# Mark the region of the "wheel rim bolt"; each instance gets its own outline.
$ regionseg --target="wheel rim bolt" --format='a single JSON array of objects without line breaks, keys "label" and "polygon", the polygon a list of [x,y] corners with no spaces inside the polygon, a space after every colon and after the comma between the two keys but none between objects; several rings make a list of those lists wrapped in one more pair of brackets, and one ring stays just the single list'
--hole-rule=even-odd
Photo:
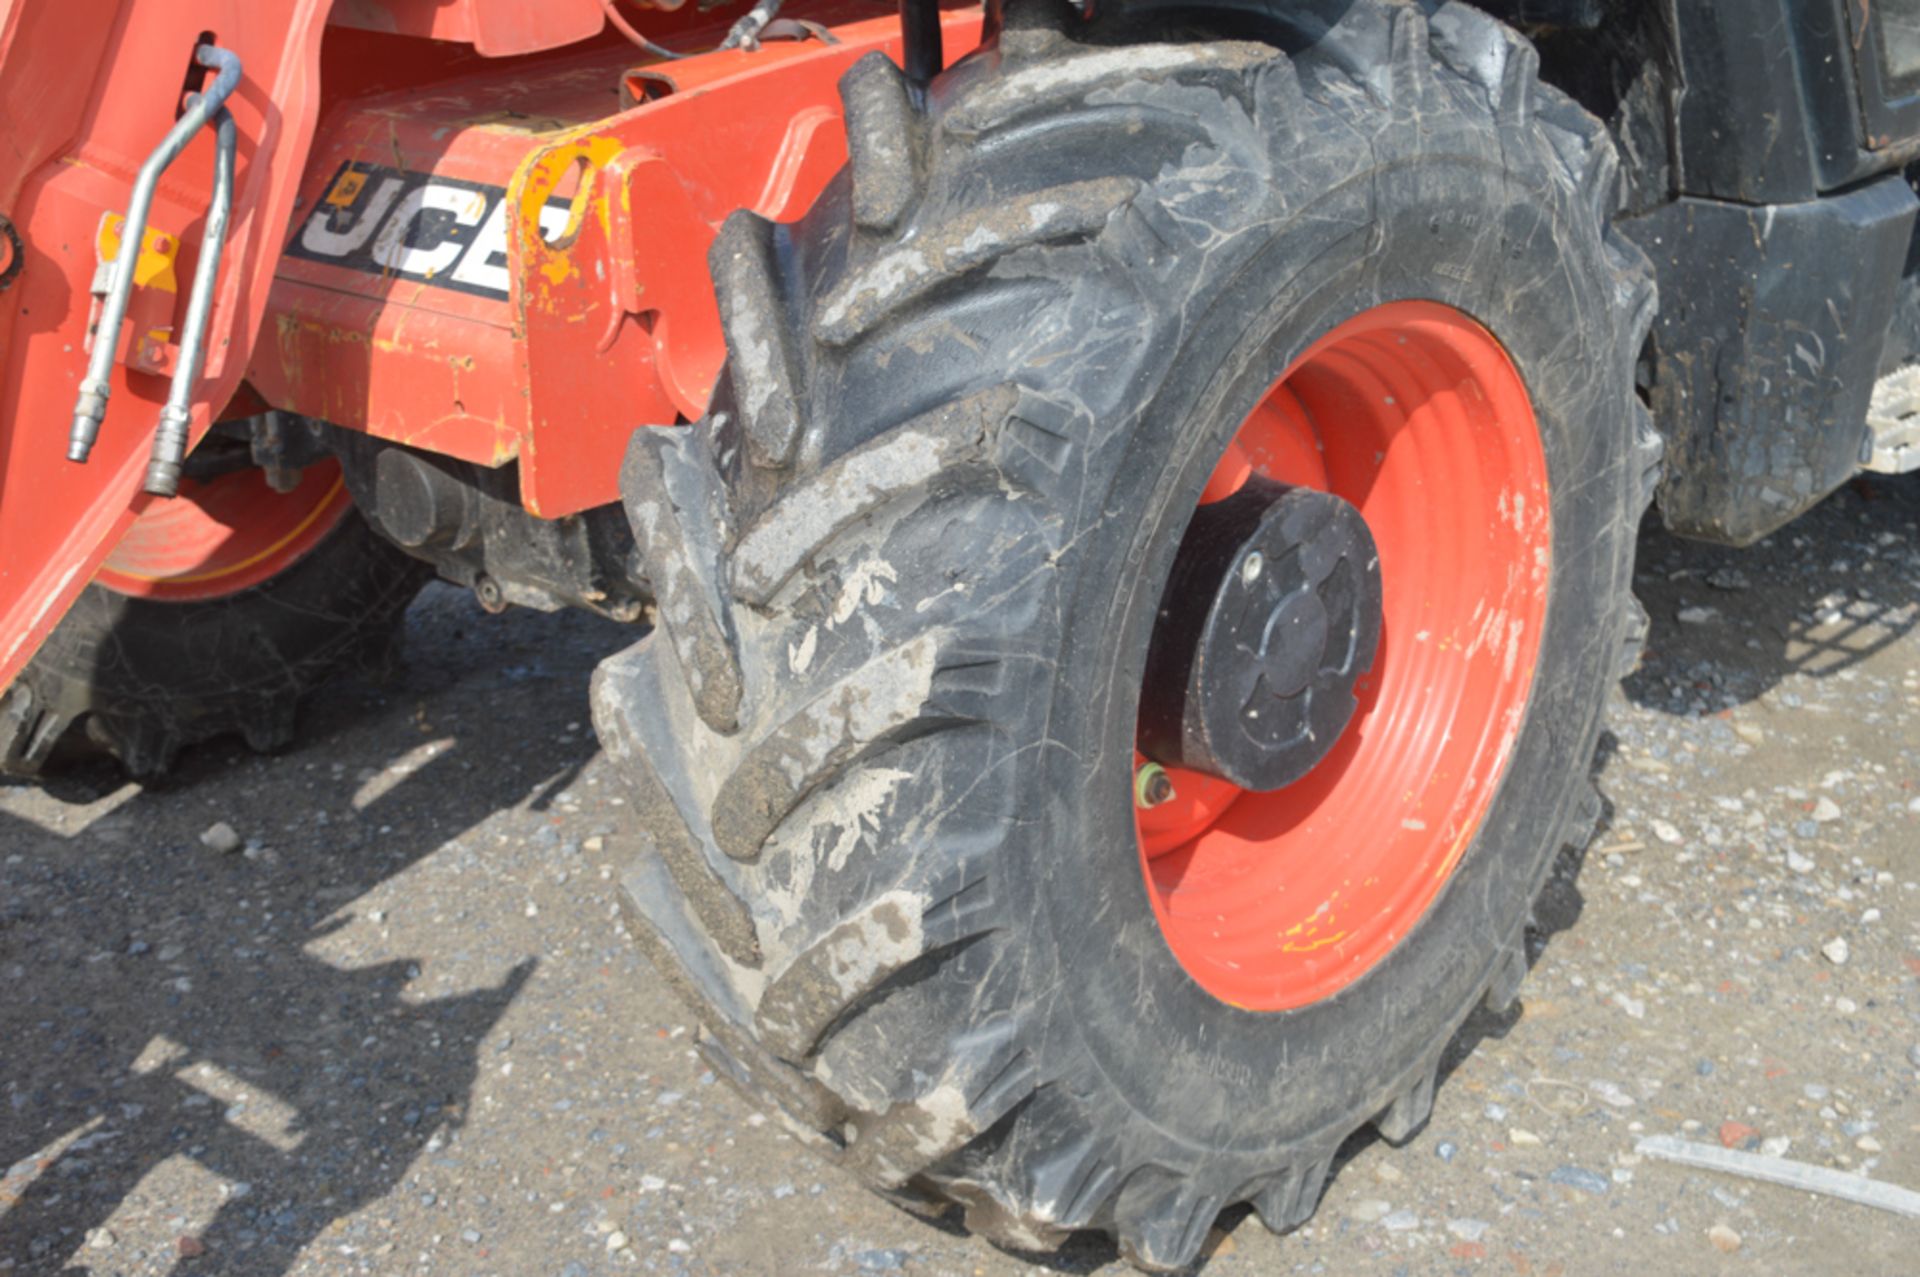
[{"label": "wheel rim bolt", "polygon": [[1147,762],[1136,771],[1136,801],[1141,808],[1150,808],[1169,802],[1176,794],[1169,774],[1157,763]]}]

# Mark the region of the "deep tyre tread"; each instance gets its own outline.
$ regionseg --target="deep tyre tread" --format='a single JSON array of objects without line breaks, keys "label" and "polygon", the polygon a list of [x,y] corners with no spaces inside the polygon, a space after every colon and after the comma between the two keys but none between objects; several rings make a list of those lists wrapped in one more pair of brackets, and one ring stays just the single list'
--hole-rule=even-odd
[{"label": "deep tyre tread", "polygon": [[[1583,531],[1567,554],[1593,618],[1569,658],[1585,693],[1554,708],[1552,757],[1588,757],[1608,676],[1641,636],[1628,603],[1634,538],[1660,448],[1631,385],[1655,299],[1645,261],[1609,227],[1621,186],[1612,145],[1597,122],[1539,80],[1528,41],[1471,7],[1358,0],[1331,29],[1276,30],[1275,41],[1101,46],[1046,27],[1019,28],[935,81],[922,103],[884,59],[863,59],[844,80],[851,172],[794,228],[733,218],[713,256],[734,361],[702,423],[636,439],[624,488],[647,571],[662,601],[659,631],[603,666],[594,695],[603,740],[634,776],[654,842],[627,881],[634,929],[708,1023],[716,1068],[825,1152],[891,1196],[961,1205],[970,1228],[1008,1247],[1049,1247],[1076,1229],[1105,1230],[1139,1267],[1171,1272],[1193,1261],[1220,1209],[1246,1201],[1278,1232],[1311,1216],[1342,1140],[1364,1125],[1404,1142],[1430,1119],[1440,1050],[1474,1007],[1509,1008],[1524,976],[1526,912],[1563,842],[1585,842],[1599,808],[1585,775],[1556,774],[1526,815],[1522,845],[1479,853],[1487,886],[1441,1003],[1354,986],[1408,1028],[1379,1057],[1294,1077],[1295,1098],[1274,1098],[1232,1069],[1154,1077],[1151,1030],[1127,1058],[1092,1054],[1099,973],[1049,948],[1052,879],[1120,849],[1088,841],[1077,782],[1040,789],[1041,778],[1105,765],[1063,699],[1080,582],[1151,570],[1118,558],[1150,492],[1114,477],[1146,454],[1154,471],[1177,446],[1150,434],[1141,407],[1183,375],[1176,357],[1260,306],[1243,287],[1275,234],[1292,227],[1332,263],[1361,251],[1389,211],[1380,175],[1462,154],[1512,180],[1482,182],[1554,220],[1535,266],[1587,300],[1566,354],[1537,368],[1536,398],[1580,403]],[[1148,974],[1171,960],[1156,932],[1128,930],[1129,887],[1078,898],[1140,980],[1134,1012],[1158,1014]],[[1251,1017],[1209,1002],[1209,1045]],[[1192,1096],[1189,1110],[1148,1113],[1154,1089]],[[1318,1005],[1283,1014],[1285,1024],[1338,1024]],[[1150,1080],[1127,1092],[1113,1076],[1137,1064]],[[1503,297],[1545,287],[1517,276]]]},{"label": "deep tyre tread", "polygon": [[903,71],[878,50],[862,57],[841,80],[840,89],[844,109],[852,186],[851,207],[854,225],[869,231],[893,230],[918,195],[917,158],[921,131]]},{"label": "deep tyre tread", "polygon": [[1318,1160],[1305,1162],[1270,1178],[1248,1198],[1264,1226],[1276,1234],[1287,1233],[1305,1223],[1316,1209],[1331,1170],[1332,1153]]},{"label": "deep tyre tread", "polygon": [[351,669],[381,671],[392,665],[404,610],[430,574],[424,566],[376,536],[357,515],[352,515],[307,555],[259,586],[222,598],[190,602],[140,600],[90,584],[13,685],[0,695],[0,772],[28,777],[63,759],[106,753],[137,779],[164,774],[184,746],[235,734],[258,752],[273,752],[294,742],[301,699],[333,675]]},{"label": "deep tyre tread", "polygon": [[1386,1109],[1374,1119],[1373,1125],[1383,1139],[1396,1146],[1407,1144],[1426,1124],[1431,1117],[1438,1069],[1438,1057],[1431,1062],[1421,1065],[1412,1078]]},{"label": "deep tyre tread", "polygon": [[663,628],[669,634],[692,700],[705,724],[717,731],[730,732],[736,727],[743,688],[732,615],[722,586],[721,547],[729,532],[728,501],[711,455],[712,441],[701,439],[691,431],[642,431],[633,436],[621,473],[624,491],[649,493],[649,499],[629,505],[639,565],[654,594]]},{"label": "deep tyre tread", "polygon": [[797,440],[800,424],[795,393],[801,377],[797,344],[791,337],[785,294],[779,275],[779,259],[786,229],[744,209],[729,216],[709,253],[721,320],[731,358],[729,372],[752,461],[769,469],[786,465]]},{"label": "deep tyre tread", "polygon": [[1515,1005],[1527,972],[1524,929],[1503,946],[1484,997],[1484,1006],[1492,1015],[1504,1015]]}]

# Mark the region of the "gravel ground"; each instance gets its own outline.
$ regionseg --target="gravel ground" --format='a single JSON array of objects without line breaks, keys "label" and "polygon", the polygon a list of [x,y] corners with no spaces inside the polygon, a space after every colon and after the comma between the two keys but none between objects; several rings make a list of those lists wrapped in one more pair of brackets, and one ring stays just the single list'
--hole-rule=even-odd
[{"label": "gravel ground", "polygon": [[[268,760],[221,743],[191,752],[167,785],[139,788],[101,768],[0,791],[0,1272],[589,1275],[620,1272],[988,1274],[1125,1271],[1107,1243],[1076,1243],[1057,1257],[1019,1257],[887,1207],[782,1135],[700,1065],[691,1019],[621,934],[612,871],[631,836],[618,782],[588,726],[586,675],[632,633],[580,615],[485,617],[452,588],[434,587],[410,615],[410,663],[395,685],[344,684],[308,712],[304,745]],[[1920,480],[1855,483],[1762,548],[1734,553],[1644,534],[1640,588],[1654,619],[1650,655],[1618,696],[1598,766],[1610,813],[1590,850],[1565,857],[1541,905],[1523,1004],[1508,1017],[1475,1019],[1454,1046],[1431,1126],[1403,1150],[1357,1137],[1313,1222],[1282,1239],[1235,1211],[1213,1236],[1208,1273],[1912,1272],[1917,1224],[1864,1208],[1636,1157],[1641,1133],[1676,1133],[1920,1187],[1920,590]],[[201,836],[223,822],[240,846],[222,853]]]}]

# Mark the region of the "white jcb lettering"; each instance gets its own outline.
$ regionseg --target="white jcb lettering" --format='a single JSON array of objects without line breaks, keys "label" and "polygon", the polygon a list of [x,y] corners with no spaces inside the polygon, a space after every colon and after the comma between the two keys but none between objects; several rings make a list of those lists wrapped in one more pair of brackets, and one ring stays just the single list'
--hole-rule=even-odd
[{"label": "white jcb lettering", "polygon": [[[496,205],[464,254],[452,277],[457,282],[506,295],[510,290],[511,276],[507,268],[508,238],[508,200],[502,199]],[[563,201],[546,204],[539,212],[539,223],[542,237],[550,243],[563,234],[570,219],[570,204]]]},{"label": "white jcb lettering", "polygon": [[462,257],[452,276],[455,282],[505,295],[510,291],[510,275],[506,266],[508,201],[502,199],[497,202]]},{"label": "white jcb lettering", "polygon": [[302,247],[320,256],[345,257],[365,245],[375,228],[400,194],[405,184],[399,177],[385,178],[368,201],[366,207],[344,231],[333,231],[331,224],[333,216],[332,206],[324,206],[316,211],[309,220],[302,235]]},{"label": "white jcb lettering", "polygon": [[373,243],[372,256],[378,264],[411,276],[430,277],[450,267],[461,254],[462,246],[443,232],[432,245],[409,245],[407,240],[425,213],[436,210],[451,214],[456,225],[473,226],[479,224],[488,204],[483,193],[469,189],[428,183],[407,194],[381,228]]},{"label": "white jcb lettering", "polygon": [[[307,220],[289,251],[290,255],[321,261],[346,269],[389,277],[396,274],[442,287],[504,298],[510,295],[509,239],[515,222],[505,191],[496,187],[431,179],[352,163],[342,167],[329,194]],[[551,244],[564,234],[570,218],[572,201],[554,198],[538,211],[539,234]]]}]

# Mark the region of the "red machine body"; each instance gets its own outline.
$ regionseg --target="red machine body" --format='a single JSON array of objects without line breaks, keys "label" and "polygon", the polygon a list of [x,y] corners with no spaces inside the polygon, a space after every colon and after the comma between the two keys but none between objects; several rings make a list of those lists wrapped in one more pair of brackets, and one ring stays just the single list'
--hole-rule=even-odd
[{"label": "red machine body", "polygon": [[132,354],[115,363],[112,400],[98,446],[85,467],[65,460],[65,433],[85,366],[90,324],[88,305],[103,218],[126,209],[136,171],[175,119],[194,49],[209,29],[244,61],[245,76],[229,104],[239,129],[238,166],[233,215],[195,416],[198,432],[237,390],[261,319],[320,105],[319,52],[328,6],[323,0],[219,0],[199,5],[59,4],[14,0],[0,11],[0,122],[10,141],[0,154],[0,210],[18,234],[19,269],[0,301],[0,682],[11,680],[148,499],[135,497],[171,369],[171,327],[184,303],[178,281],[189,278],[212,179],[213,137],[198,136],[160,182],[128,331],[110,336]]},{"label": "red machine body", "polygon": [[[209,37],[241,56],[245,73],[230,104],[240,132],[233,224],[219,278],[206,365],[194,395],[194,438],[222,415],[280,408],[492,468],[517,461],[522,499],[532,513],[555,518],[613,500],[620,452],[634,426],[672,424],[700,413],[724,355],[705,256],[723,218],[743,206],[782,220],[800,216],[846,159],[836,80],[855,59],[878,47],[898,57],[899,25],[888,6],[838,3],[789,8],[813,35],[714,52],[735,14],[646,13],[648,35],[689,56],[664,61],[606,27],[601,0],[339,0],[215,0],[190,6],[103,2],[85,17],[38,0],[11,0],[0,11],[0,115],[15,143],[0,160],[0,207],[24,247],[17,277],[0,297],[0,687],[14,676],[141,513],[159,500],[138,490],[166,387],[211,181],[213,138],[197,137],[162,179],[142,246],[107,418],[88,464],[66,461],[63,438],[90,346],[89,283],[119,248],[113,232],[141,162],[175,120],[196,44]],[[967,7],[943,15],[949,59],[978,43],[981,11]]]}]

